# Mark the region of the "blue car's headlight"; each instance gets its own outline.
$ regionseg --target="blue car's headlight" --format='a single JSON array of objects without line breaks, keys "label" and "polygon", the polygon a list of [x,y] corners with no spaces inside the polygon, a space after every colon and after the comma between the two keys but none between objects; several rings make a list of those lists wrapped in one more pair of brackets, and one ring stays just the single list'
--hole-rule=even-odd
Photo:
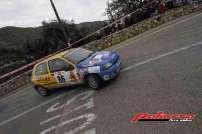
[{"label": "blue car's headlight", "polygon": [[108,63],[104,65],[104,68],[107,69],[111,67],[112,65],[112,63]]}]

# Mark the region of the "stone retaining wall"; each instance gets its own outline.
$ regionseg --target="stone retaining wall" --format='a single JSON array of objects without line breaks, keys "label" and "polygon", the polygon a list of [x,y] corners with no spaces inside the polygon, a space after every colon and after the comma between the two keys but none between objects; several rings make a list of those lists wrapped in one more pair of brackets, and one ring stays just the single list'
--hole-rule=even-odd
[{"label": "stone retaining wall", "polygon": [[[95,41],[92,42],[84,46],[85,48],[96,51],[104,49],[128,39],[142,33],[158,26],[165,23],[166,22],[173,20],[181,16],[187,15],[195,12],[202,11],[202,6],[201,4],[199,5],[191,5],[178,8],[168,11],[164,14],[152,17],[143,21],[133,25],[120,31],[108,36],[102,38],[102,39]],[[7,82],[0,85],[0,97],[5,95],[29,83],[30,83],[30,79],[31,71],[29,71]]]},{"label": "stone retaining wall", "polygon": [[180,17],[181,16],[187,15],[198,11],[202,11],[202,4],[198,5],[191,5],[182,7],[167,11],[166,13],[156,16],[153,17],[140,22],[122,30],[113,34],[102,38],[102,39],[94,41],[84,46],[86,48],[92,50],[101,50],[107,48],[111,46],[119,43],[130,38],[142,33],[151,29],[159,26],[167,22],[175,19]]},{"label": "stone retaining wall", "polygon": [[15,90],[31,82],[30,79],[31,81],[31,71],[30,71],[23,73],[23,74],[16,77],[0,85],[0,97],[6,95]]}]

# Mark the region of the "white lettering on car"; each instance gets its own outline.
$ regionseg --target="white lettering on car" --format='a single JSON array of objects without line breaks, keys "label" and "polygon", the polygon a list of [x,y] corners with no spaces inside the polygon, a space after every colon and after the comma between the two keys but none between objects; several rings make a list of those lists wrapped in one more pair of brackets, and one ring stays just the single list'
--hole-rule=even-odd
[{"label": "white lettering on car", "polygon": [[88,73],[100,73],[100,66],[95,66],[93,67],[88,67]]}]

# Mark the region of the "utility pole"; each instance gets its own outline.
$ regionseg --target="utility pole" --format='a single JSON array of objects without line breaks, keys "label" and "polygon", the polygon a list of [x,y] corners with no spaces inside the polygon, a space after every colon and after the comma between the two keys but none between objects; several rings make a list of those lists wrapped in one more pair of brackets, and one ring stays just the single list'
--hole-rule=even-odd
[{"label": "utility pole", "polygon": [[58,21],[60,25],[62,31],[65,38],[65,43],[69,46],[67,47],[71,47],[71,46],[68,41],[69,41],[67,35],[67,34],[64,27],[63,28],[62,22],[56,8],[52,0],[50,0],[51,4],[52,7],[54,11]]}]

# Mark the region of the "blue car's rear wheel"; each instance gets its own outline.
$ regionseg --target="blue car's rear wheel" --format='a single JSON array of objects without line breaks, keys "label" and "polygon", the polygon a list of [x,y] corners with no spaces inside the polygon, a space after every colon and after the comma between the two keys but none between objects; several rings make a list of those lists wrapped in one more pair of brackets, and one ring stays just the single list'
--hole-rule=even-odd
[{"label": "blue car's rear wheel", "polygon": [[101,88],[102,84],[102,80],[96,75],[89,75],[88,77],[87,75],[86,81],[89,86],[94,89],[98,89]]}]

